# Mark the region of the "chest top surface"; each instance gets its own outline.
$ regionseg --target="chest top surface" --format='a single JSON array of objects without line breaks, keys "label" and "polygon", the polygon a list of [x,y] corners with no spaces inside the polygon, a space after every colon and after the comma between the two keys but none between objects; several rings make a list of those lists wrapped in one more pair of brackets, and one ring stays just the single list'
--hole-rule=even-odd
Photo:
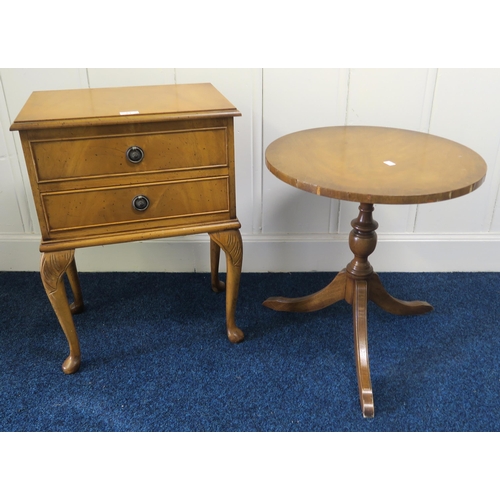
[{"label": "chest top surface", "polygon": [[32,93],[12,125],[10,130],[21,130],[92,125],[139,123],[147,121],[164,121],[180,119],[225,116],[239,116],[240,112],[219,92],[209,83],[191,84],[106,88],[44,91],[36,91]]},{"label": "chest top surface", "polygon": [[435,202],[462,196],[476,189],[483,183],[487,170],[486,163],[480,155],[465,146],[450,140],[428,134],[406,130],[380,127],[348,126],[344,127],[328,127],[301,131],[281,137],[269,145],[266,151],[266,164],[270,171],[281,180],[298,188],[320,195],[344,200],[368,203],[401,204]]}]

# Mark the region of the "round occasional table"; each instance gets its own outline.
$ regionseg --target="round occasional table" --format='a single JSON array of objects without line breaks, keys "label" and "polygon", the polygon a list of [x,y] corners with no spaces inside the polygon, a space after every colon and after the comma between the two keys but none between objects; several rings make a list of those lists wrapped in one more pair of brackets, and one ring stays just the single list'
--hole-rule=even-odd
[{"label": "round occasional table", "polygon": [[374,404],[369,365],[367,328],[367,304],[369,299],[389,313],[401,315],[423,314],[434,309],[427,302],[398,300],[387,292],[369,262],[367,257],[375,250],[377,239],[376,230],[379,224],[372,218],[375,203],[388,204],[413,204],[443,201],[467,194],[478,188],[484,181],[487,169],[485,161],[477,153],[458,143],[432,135],[401,129],[359,126],[312,128],[284,136],[270,144],[266,150],[266,165],[275,176],[294,187],[323,196],[360,203],[358,217],[351,222],[352,228],[349,237],[349,245],[354,257],[329,285],[314,294],[298,298],[271,297],[264,302],[265,306],[278,311],[307,312],[319,310],[343,299],[352,305],[356,364],[360,400],[363,417],[374,417]]}]

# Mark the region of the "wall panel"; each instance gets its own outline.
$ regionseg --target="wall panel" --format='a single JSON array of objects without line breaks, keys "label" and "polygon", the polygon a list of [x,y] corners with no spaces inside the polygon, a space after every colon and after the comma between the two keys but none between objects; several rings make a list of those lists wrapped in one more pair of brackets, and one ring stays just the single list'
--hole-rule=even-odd
[{"label": "wall panel", "polygon": [[466,196],[442,203],[419,206],[415,232],[420,233],[475,233],[488,232],[500,180],[499,170],[495,169],[500,141],[500,70],[445,69],[439,70],[433,106],[430,133],[456,141],[473,149],[484,158],[489,168],[485,183],[476,191]]},{"label": "wall panel", "polygon": [[87,74],[84,69],[52,69],[38,68],[36,69],[1,69],[1,77],[10,116],[13,121],[32,92],[36,90],[55,90],[83,88],[88,87]]},{"label": "wall panel", "polygon": [[0,76],[5,98],[6,113],[1,116],[3,132],[9,135],[9,140],[14,141],[17,158],[11,157],[11,164],[13,171],[13,178],[15,185],[12,187],[16,193],[20,212],[23,217],[25,231],[30,232],[40,233],[38,222],[31,192],[21,145],[18,134],[9,132],[9,128],[26,101],[33,91],[42,90],[53,90],[77,88],[83,88],[87,86],[87,80],[86,71],[82,69],[0,69]]},{"label": "wall panel", "polygon": [[88,72],[88,80],[90,88],[109,87],[136,86],[147,85],[162,85],[175,83],[175,71],[172,69],[146,68],[137,69],[127,68],[115,68],[111,69],[103,68],[91,68],[87,70]]},{"label": "wall panel", "polygon": [[12,168],[9,157],[7,153],[7,148],[3,130],[0,130],[0,221],[0,233],[23,233],[24,229],[21,214],[21,208],[14,188],[15,184]]},{"label": "wall panel", "polygon": [[[344,125],[345,107],[339,106],[338,95],[342,88],[346,73],[339,70],[313,69],[307,71],[292,69],[265,69],[263,79],[263,145],[264,149],[273,141],[283,135],[304,129],[334,125]],[[336,208],[332,210],[330,199],[298,190],[284,183],[271,174],[264,165],[263,178],[263,234],[279,233],[328,233],[331,229],[331,218],[335,220],[334,230],[336,227]]]},{"label": "wall panel", "polygon": [[24,229],[23,214],[26,220],[26,223],[29,227],[29,211],[22,177],[15,152],[14,139],[8,129],[9,119],[2,85],[0,80],[0,126],[0,234],[23,233]]},{"label": "wall panel", "polygon": [[[458,199],[434,204],[390,206],[376,205],[374,217],[379,223],[379,246],[370,260],[379,271],[500,271],[500,259],[493,258],[500,253],[500,69],[254,69],[178,68],[124,69],[87,68],[41,69],[0,69],[0,270],[37,270],[39,265],[39,230],[18,134],[7,130],[32,91],[39,90],[181,83],[212,82],[243,114],[235,120],[235,138],[237,205],[245,249],[244,271],[338,271],[350,256],[347,241],[351,221],[357,214],[357,203],[340,202],[295,189],[276,179],[264,165],[264,148],[282,135],[308,128],[336,125],[375,125],[406,128],[436,134],[467,145],[483,156],[489,168],[486,182],[478,191]],[[76,252],[81,271],[209,271],[208,240],[205,234],[187,237],[83,249]]]}]

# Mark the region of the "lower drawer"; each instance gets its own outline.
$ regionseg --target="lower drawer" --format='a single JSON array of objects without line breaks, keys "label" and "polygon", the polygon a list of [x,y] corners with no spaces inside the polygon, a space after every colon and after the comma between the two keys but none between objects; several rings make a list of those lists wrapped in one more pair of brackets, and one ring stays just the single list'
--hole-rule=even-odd
[{"label": "lower drawer", "polygon": [[131,186],[57,192],[48,192],[41,195],[48,230],[51,237],[64,236],[69,232],[73,233],[78,230],[90,230],[94,228],[100,232],[120,231],[123,225],[137,224],[137,228],[146,227],[153,222],[162,221],[162,225],[191,224],[193,219],[221,213],[221,219],[228,218],[230,206],[228,180],[227,176],[218,178],[200,179],[178,182],[169,182],[150,184],[138,184]]}]

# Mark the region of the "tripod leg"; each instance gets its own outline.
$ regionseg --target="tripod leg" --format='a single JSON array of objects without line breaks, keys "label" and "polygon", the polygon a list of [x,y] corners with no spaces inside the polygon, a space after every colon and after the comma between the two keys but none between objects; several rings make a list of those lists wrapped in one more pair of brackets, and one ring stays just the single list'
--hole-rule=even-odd
[{"label": "tripod leg", "polygon": [[374,417],[374,403],[369,364],[368,347],[367,322],[367,314],[368,292],[367,282],[363,280],[356,280],[354,283],[354,291],[352,307],[353,309],[353,317],[355,349],[356,365],[360,400],[363,416],[369,418]]},{"label": "tripod leg", "polygon": [[423,314],[432,311],[433,307],[429,303],[422,301],[402,301],[391,296],[386,290],[382,284],[379,277],[375,272],[369,278],[369,294],[368,298],[384,310],[390,313],[398,315],[414,315]]},{"label": "tripod leg", "polygon": [[310,295],[298,298],[270,297],[263,302],[264,306],[277,311],[298,312],[310,312],[320,310],[345,298],[346,273],[343,269],[334,279],[331,283],[319,291]]}]

